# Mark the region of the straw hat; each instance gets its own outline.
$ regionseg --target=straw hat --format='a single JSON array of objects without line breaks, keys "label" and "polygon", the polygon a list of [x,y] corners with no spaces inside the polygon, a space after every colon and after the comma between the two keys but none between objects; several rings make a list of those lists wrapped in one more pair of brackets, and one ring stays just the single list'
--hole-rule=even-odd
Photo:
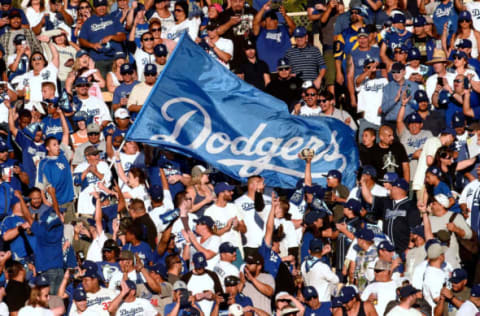
[{"label": "straw hat", "polygon": [[428,61],[424,64],[431,65],[435,63],[450,63],[450,61],[448,60],[444,51],[440,49],[434,49],[433,55],[431,60]]}]

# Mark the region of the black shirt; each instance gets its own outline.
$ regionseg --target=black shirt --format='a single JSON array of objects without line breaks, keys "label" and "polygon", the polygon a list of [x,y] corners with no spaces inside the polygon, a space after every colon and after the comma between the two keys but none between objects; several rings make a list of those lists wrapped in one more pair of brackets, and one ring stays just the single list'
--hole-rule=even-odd
[{"label": "black shirt", "polygon": [[30,288],[27,282],[22,283],[14,280],[10,280],[7,285],[5,289],[6,291],[6,295],[4,300],[7,305],[10,312],[17,311],[24,306],[30,295]]},{"label": "black shirt", "polygon": [[245,82],[250,84],[261,90],[265,90],[265,84],[264,75],[269,73],[268,65],[262,60],[256,59],[256,63],[252,63],[248,60],[240,65],[238,72],[238,74],[243,74]]},{"label": "black shirt", "polygon": [[291,77],[290,79],[284,80],[276,78],[272,80],[266,88],[265,91],[271,95],[283,101],[287,104],[289,108],[290,113],[293,109],[294,105],[301,99],[302,87],[303,82],[300,78],[296,77]]},{"label": "black shirt", "polygon": [[401,178],[404,175],[403,170],[402,163],[409,162],[407,154],[402,144],[398,142],[394,142],[390,147],[386,149],[381,147],[377,144],[374,145],[372,152],[373,157],[374,161],[374,166],[377,172],[377,179],[382,179],[385,173],[390,172],[396,172]]},{"label": "black shirt", "polygon": [[443,110],[435,110],[429,113],[429,114],[423,122],[423,128],[421,129],[427,130],[431,132],[433,136],[438,136],[442,130],[446,127],[444,112]]}]

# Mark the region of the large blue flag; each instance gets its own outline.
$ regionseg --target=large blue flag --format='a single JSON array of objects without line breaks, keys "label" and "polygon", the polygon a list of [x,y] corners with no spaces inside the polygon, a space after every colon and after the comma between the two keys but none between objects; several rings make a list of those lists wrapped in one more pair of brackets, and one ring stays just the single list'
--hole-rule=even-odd
[{"label": "large blue flag", "polygon": [[304,148],[312,148],[316,155],[312,163],[312,176],[317,183],[325,185],[325,174],[333,168],[342,172],[344,184],[351,187],[355,184],[355,172],[358,166],[358,152],[354,137],[354,132],[346,125],[337,119],[324,117],[312,118],[294,116],[289,113],[285,103],[267,94],[244,82],[205,52],[187,36],[183,36],[169,60],[126,137],[127,139],[164,147],[164,148],[203,160],[227,175],[243,181],[250,176],[258,174],[264,177],[267,185],[286,188],[295,186],[299,178],[304,178],[305,163],[296,156]]}]

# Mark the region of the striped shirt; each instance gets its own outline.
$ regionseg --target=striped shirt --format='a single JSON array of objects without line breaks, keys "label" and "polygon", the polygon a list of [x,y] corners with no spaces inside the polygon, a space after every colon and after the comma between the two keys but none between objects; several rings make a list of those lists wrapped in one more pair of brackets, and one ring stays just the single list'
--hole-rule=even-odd
[{"label": "striped shirt", "polygon": [[292,72],[298,75],[303,81],[310,80],[315,80],[318,75],[320,70],[326,68],[325,62],[323,57],[318,48],[312,46],[308,46],[304,48],[293,47],[288,50],[285,56],[288,60],[292,68]]}]

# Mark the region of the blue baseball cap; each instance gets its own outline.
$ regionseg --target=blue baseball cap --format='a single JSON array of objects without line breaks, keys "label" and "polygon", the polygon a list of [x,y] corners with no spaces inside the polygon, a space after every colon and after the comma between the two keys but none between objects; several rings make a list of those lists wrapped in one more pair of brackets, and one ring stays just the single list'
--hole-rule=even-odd
[{"label": "blue baseball cap", "polygon": [[342,178],[342,175],[340,171],[336,170],[329,170],[327,174],[327,178],[335,178],[339,180],[340,182]]},{"label": "blue baseball cap", "polygon": [[368,11],[366,6],[362,5],[356,5],[352,7],[351,10],[357,10],[359,15],[365,18],[369,17],[368,16]]},{"label": "blue baseball cap", "polygon": [[14,37],[13,42],[16,45],[22,44],[23,41],[26,41],[26,37],[23,33],[19,33],[21,34],[18,34]]},{"label": "blue baseball cap", "polygon": [[389,241],[385,240],[381,242],[380,242],[377,248],[377,250],[384,250],[389,252],[393,252],[394,251],[394,247]]},{"label": "blue baseball cap", "polygon": [[120,74],[122,75],[129,74],[133,74],[134,70],[132,65],[128,63],[125,63],[121,65],[120,70]]},{"label": "blue baseball cap", "polygon": [[84,111],[77,111],[73,116],[73,120],[74,122],[83,121],[87,121],[88,119],[88,113]]},{"label": "blue baseball cap", "polygon": [[147,75],[157,75],[157,66],[154,64],[146,64],[144,70],[144,74]]},{"label": "blue baseball cap", "polygon": [[470,39],[460,39],[456,46],[458,48],[472,48],[472,43]]},{"label": "blue baseball cap", "polygon": [[87,296],[85,290],[82,288],[76,288],[73,293],[73,300],[78,301],[85,301],[87,300]]},{"label": "blue baseball cap", "polygon": [[461,12],[460,12],[458,16],[458,20],[459,22],[462,21],[466,20],[467,21],[472,21],[472,17],[469,11],[463,11]]},{"label": "blue baseball cap", "polygon": [[87,260],[83,262],[82,267],[85,271],[84,277],[86,277],[95,278],[100,280],[101,278],[98,272],[98,267],[96,263],[92,261]]},{"label": "blue baseball cap", "polygon": [[152,200],[155,201],[162,201],[164,197],[163,190],[163,188],[159,185],[154,185],[149,188],[149,194]]},{"label": "blue baseball cap", "polygon": [[207,265],[207,261],[205,255],[201,252],[196,252],[193,256],[192,261],[193,259],[194,268],[197,269],[205,268]]},{"label": "blue baseball cap", "polygon": [[361,229],[354,234],[356,238],[361,239],[368,241],[373,241],[374,237],[374,234],[372,230],[363,228],[365,229]]},{"label": "blue baseball cap", "polygon": [[455,139],[456,135],[456,131],[452,128],[447,128],[449,127],[445,128],[441,131],[441,134],[449,134],[453,136]]},{"label": "blue baseball cap", "polygon": [[315,211],[310,211],[304,216],[304,220],[305,224],[310,225],[312,224],[319,219],[323,218],[327,215],[326,214],[325,212]]},{"label": "blue baseball cap", "polygon": [[399,178],[399,179],[392,183],[392,187],[397,187],[407,192],[409,191],[409,186],[408,182],[404,179],[403,178]]},{"label": "blue baseball cap", "polygon": [[375,178],[377,175],[376,169],[373,166],[369,165],[365,165],[363,168],[362,172],[362,176],[364,174],[369,175]]},{"label": "blue baseball cap", "polygon": [[225,191],[232,191],[236,188],[235,187],[234,185],[231,185],[226,182],[220,182],[215,185],[214,191],[217,196],[221,193]]},{"label": "blue baseball cap", "polygon": [[85,85],[90,85],[90,82],[89,82],[87,77],[77,77],[74,83],[75,86],[82,85],[87,84]]},{"label": "blue baseball cap", "polygon": [[468,277],[467,273],[464,269],[458,268],[454,270],[453,271],[450,278],[450,282],[455,284],[467,279]]},{"label": "blue baseball cap", "polygon": [[452,59],[459,58],[463,59],[468,60],[468,57],[466,53],[462,51],[456,50],[452,53]]},{"label": "blue baseball cap", "polygon": [[392,22],[393,24],[397,23],[401,23],[404,24],[406,20],[405,15],[402,13],[395,13],[392,18]]},{"label": "blue baseball cap", "polygon": [[88,55],[88,52],[86,50],[82,49],[80,49],[80,50],[76,52],[76,57],[77,59],[85,55]]},{"label": "blue baseball cap", "polygon": [[414,27],[421,27],[426,25],[427,23],[427,22],[424,16],[420,15],[418,16],[417,16],[413,19],[413,23]]},{"label": "blue baseball cap", "polygon": [[164,278],[167,274],[167,270],[164,264],[159,264],[161,263],[154,265],[149,267],[149,270],[157,274],[158,274]]},{"label": "blue baseball cap", "polygon": [[344,304],[345,304],[351,301],[357,294],[357,293],[356,289],[352,286],[344,286],[341,290],[338,298],[341,303]]},{"label": "blue baseball cap", "polygon": [[237,249],[231,242],[223,242],[219,247],[219,253],[235,253]]},{"label": "blue baseball cap", "polygon": [[364,27],[360,27],[357,31],[357,37],[368,37],[369,33],[367,29]]},{"label": "blue baseball cap", "polygon": [[416,60],[421,58],[421,55],[419,49],[416,47],[412,47],[408,52],[407,61]]},{"label": "blue baseball cap", "polygon": [[417,225],[411,229],[411,233],[415,235],[417,235],[425,239],[424,226],[422,225]]},{"label": "blue baseball cap", "polygon": [[163,57],[168,55],[168,51],[166,46],[163,44],[159,44],[154,47],[154,52],[155,56],[159,57]]},{"label": "blue baseball cap", "polygon": [[108,6],[108,1],[106,0],[94,0],[93,3],[94,7],[104,6]]},{"label": "blue baseball cap", "polygon": [[393,172],[387,172],[386,174],[385,172],[383,179],[379,180],[382,182],[388,183],[392,183],[398,180],[399,177],[397,173]]},{"label": "blue baseball cap", "polygon": [[452,118],[452,127],[455,128],[465,127],[465,117],[463,113],[461,112],[455,112]]},{"label": "blue baseball cap", "polygon": [[312,286],[307,286],[302,289],[302,294],[305,300],[308,301],[313,298],[317,298],[318,297],[318,293],[316,289]]},{"label": "blue baseball cap", "polygon": [[135,282],[131,281],[133,280],[127,279],[125,282],[128,288],[132,290],[136,290],[136,286]]},{"label": "blue baseball cap", "polygon": [[3,152],[8,151],[8,146],[6,142],[2,139],[0,139],[0,152]]},{"label": "blue baseball cap", "polygon": [[429,100],[427,95],[425,91],[420,89],[415,92],[414,97],[415,101],[418,103],[426,101],[428,102]]},{"label": "blue baseball cap", "polygon": [[362,207],[361,202],[356,199],[351,198],[344,204],[344,208],[347,208],[351,210],[356,214],[358,215],[360,212]]},{"label": "blue baseball cap", "polygon": [[39,287],[48,286],[50,285],[50,283],[47,277],[43,274],[36,276],[35,278],[33,284],[34,282],[34,285]]},{"label": "blue baseball cap", "polygon": [[280,58],[277,63],[277,68],[290,68],[289,62],[287,58]]},{"label": "blue baseball cap", "polygon": [[295,29],[293,33],[293,36],[296,37],[303,37],[307,35],[307,31],[305,27],[301,26],[296,28]]},{"label": "blue baseball cap", "polygon": [[412,113],[408,115],[405,119],[405,123],[407,124],[414,123],[423,123],[423,118],[416,112],[412,112]]},{"label": "blue baseball cap", "polygon": [[411,284],[405,286],[401,288],[400,289],[399,293],[400,298],[405,298],[411,295],[413,295],[421,291],[418,291],[420,290],[414,288]]},{"label": "blue baseball cap", "polygon": [[318,238],[315,238],[311,240],[309,244],[309,250],[312,252],[321,252],[323,248],[323,244],[322,240]]},{"label": "blue baseball cap", "polygon": [[442,172],[439,168],[435,166],[433,166],[429,167],[426,171],[428,173],[430,173],[438,177],[441,177],[442,176]]},{"label": "blue baseball cap", "polygon": [[120,59],[124,59],[126,58],[126,54],[122,51],[117,51],[114,55],[114,60]]},{"label": "blue baseball cap", "polygon": [[477,284],[473,286],[471,290],[471,296],[474,297],[480,297],[480,284]]},{"label": "blue baseball cap", "polygon": [[364,62],[363,63],[363,67],[365,68],[369,65],[376,62],[376,60],[372,58],[365,58]]},{"label": "blue baseball cap", "polygon": [[205,225],[210,228],[213,228],[214,224],[215,224],[213,220],[210,216],[204,216],[206,215],[202,216],[195,221],[198,224]]}]

